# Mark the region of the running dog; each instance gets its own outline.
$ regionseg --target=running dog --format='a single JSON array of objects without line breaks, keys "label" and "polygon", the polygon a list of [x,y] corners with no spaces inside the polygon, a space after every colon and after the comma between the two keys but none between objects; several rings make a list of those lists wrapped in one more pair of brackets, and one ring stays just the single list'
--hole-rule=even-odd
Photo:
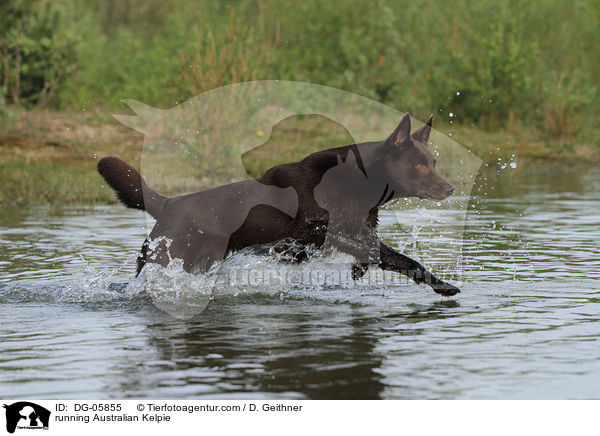
[{"label": "running dog", "polygon": [[460,292],[458,288],[441,280],[416,261],[384,244],[377,235],[378,208],[393,199],[407,197],[443,200],[452,194],[455,188],[435,170],[436,161],[427,146],[432,124],[433,116],[420,128],[411,133],[410,117],[406,114],[388,138],[382,141],[354,144],[313,153],[301,161],[274,166],[259,177],[173,198],[164,197],[150,188],[136,170],[116,157],[105,157],[98,162],[98,171],[127,207],[144,210],[156,219],[156,224],[144,244],[138,262],[138,275],[148,261],[166,266],[173,258],[182,259],[184,268],[187,272],[205,272],[216,262],[223,260],[228,254],[255,245],[274,244],[278,251],[300,262],[307,257],[303,247],[310,245],[317,247],[331,246],[356,258],[352,273],[354,280],[362,277],[371,265],[404,274],[418,283],[428,284],[438,294],[448,297]]}]

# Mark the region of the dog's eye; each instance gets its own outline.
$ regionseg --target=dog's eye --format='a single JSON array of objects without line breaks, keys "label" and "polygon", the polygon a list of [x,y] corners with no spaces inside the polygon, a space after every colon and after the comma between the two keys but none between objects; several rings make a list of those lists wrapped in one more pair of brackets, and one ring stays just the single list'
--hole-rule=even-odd
[{"label": "dog's eye", "polygon": [[423,164],[419,164],[415,166],[415,167],[419,172],[423,174],[427,174],[430,170],[429,169],[426,165]]}]

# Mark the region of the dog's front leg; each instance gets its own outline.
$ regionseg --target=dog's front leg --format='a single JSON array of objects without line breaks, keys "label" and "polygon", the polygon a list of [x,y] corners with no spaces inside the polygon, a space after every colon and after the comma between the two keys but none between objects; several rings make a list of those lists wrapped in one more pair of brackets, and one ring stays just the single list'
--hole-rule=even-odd
[{"label": "dog's front leg", "polygon": [[418,262],[394,250],[383,243],[380,243],[380,263],[379,265],[382,269],[395,271],[405,275],[412,279],[417,283],[425,283],[432,287],[435,292],[444,296],[453,296],[461,291],[454,286],[439,279]]},{"label": "dog's front leg", "polygon": [[340,234],[328,234],[325,245],[331,245],[341,251],[349,254],[355,257],[356,261],[352,266],[352,277],[355,281],[364,276],[370,266],[380,264],[380,241],[375,231],[369,228],[368,231],[358,233],[351,236]]},{"label": "dog's front leg", "polygon": [[374,232],[365,232],[349,235],[337,233],[333,234],[328,234],[324,245],[325,247],[330,245],[341,251],[356,257],[357,264],[364,265],[376,265],[380,262],[379,247],[379,240]]}]

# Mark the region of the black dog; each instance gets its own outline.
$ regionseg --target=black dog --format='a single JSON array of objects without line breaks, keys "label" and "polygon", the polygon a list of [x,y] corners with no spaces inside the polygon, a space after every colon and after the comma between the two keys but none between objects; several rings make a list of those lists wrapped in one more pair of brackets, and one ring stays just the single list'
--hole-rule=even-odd
[{"label": "black dog", "polygon": [[371,264],[404,274],[416,282],[429,284],[439,295],[450,296],[460,292],[458,288],[439,279],[417,262],[385,245],[377,236],[378,207],[395,198],[414,197],[442,200],[453,193],[454,187],[436,172],[434,157],[427,147],[433,116],[411,135],[410,118],[406,114],[393,133],[384,141],[355,144],[316,152],[298,162],[274,166],[260,177],[174,198],[166,198],[149,188],[137,171],[116,157],[105,157],[98,162],[98,170],[126,206],[146,211],[157,220],[149,239],[145,241],[138,262],[138,275],[146,261],[166,265],[173,259],[182,259],[185,271],[207,271],[212,264],[224,259],[227,254],[253,245],[274,243],[277,250],[300,261],[306,256],[302,247],[311,244],[317,247],[330,245],[357,258],[352,272],[354,280],[360,278]]}]

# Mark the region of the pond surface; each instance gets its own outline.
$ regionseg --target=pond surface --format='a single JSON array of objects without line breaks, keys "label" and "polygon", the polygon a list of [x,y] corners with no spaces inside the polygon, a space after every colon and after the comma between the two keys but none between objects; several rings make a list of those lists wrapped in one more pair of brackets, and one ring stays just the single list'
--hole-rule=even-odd
[{"label": "pond surface", "polygon": [[[142,279],[134,279],[135,259],[146,231],[144,214],[121,206],[71,207],[54,212],[41,207],[21,211],[5,208],[0,215],[0,396],[12,398],[202,398],[419,399],[600,398],[600,171],[595,168],[566,172],[538,166],[534,174],[516,170],[497,176],[493,170],[479,180],[479,194],[470,203],[464,235],[449,226],[440,226],[437,244],[425,253],[414,249],[433,235],[415,232],[417,244],[408,243],[406,231],[415,216],[439,217],[452,212],[452,206],[423,215],[421,211],[383,211],[381,232],[386,241],[423,260],[435,270],[445,261],[460,258],[461,294],[448,300],[416,284],[366,281],[353,286],[322,283],[313,286],[244,284],[207,286],[205,278],[171,277],[172,283],[185,282],[188,291],[213,292],[206,310],[190,319],[176,319],[155,306]],[[334,261],[317,259],[297,268],[320,269],[346,261],[334,253]],[[239,253],[225,263],[253,265],[264,261],[249,253]]]}]

